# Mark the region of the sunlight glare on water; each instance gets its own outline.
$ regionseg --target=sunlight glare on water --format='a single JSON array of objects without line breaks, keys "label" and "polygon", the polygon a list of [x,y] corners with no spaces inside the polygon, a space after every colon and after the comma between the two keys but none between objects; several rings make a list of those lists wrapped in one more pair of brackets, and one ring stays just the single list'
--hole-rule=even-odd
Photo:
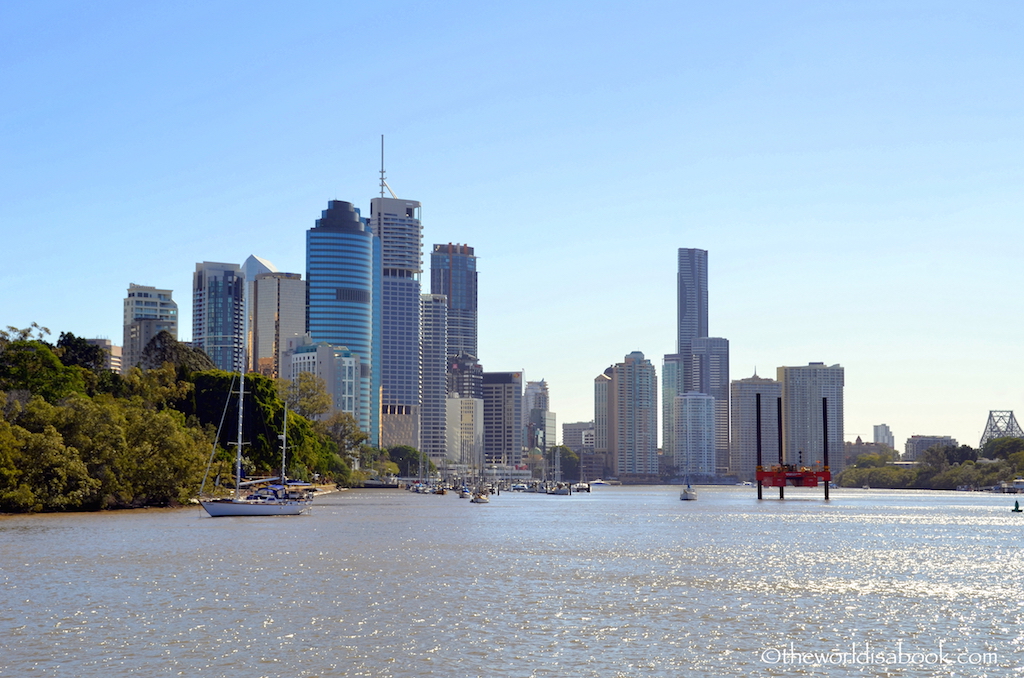
[{"label": "sunlight glare on water", "polygon": [[0,604],[0,675],[281,676],[672,676],[1019,675],[1024,563],[1019,550],[1024,522],[1005,497],[976,493],[833,490],[831,502],[809,490],[787,490],[787,499],[757,501],[752,487],[701,487],[698,502],[679,502],[677,487],[602,487],[570,498],[505,492],[484,506],[455,498],[398,491],[347,491],[319,497],[313,516],[209,519],[198,509],[0,517],[0,577],[6,596]]}]

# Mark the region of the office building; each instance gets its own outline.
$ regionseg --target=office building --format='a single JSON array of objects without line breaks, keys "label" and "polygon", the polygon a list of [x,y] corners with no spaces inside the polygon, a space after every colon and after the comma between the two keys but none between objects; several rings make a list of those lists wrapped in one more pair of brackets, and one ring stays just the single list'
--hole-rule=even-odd
[{"label": "office building", "polygon": [[509,467],[520,466],[523,462],[523,384],[521,372],[483,372],[484,428],[484,460],[486,464],[494,464]]},{"label": "office building", "polygon": [[423,294],[421,298],[421,390],[422,396],[419,450],[424,453],[440,468],[447,462],[446,448],[447,439],[446,422],[448,391],[446,344],[448,311],[446,297],[441,294]]},{"label": "office building", "polygon": [[[781,383],[783,402],[783,455],[786,464],[811,465],[824,461],[825,443],[827,439],[830,469],[836,474],[844,469],[844,428],[843,405],[844,369],[839,365],[827,366],[819,361],[803,366],[777,368],[777,380]],[[823,427],[822,398],[827,398],[828,427],[826,432]]]},{"label": "office building", "polygon": [[250,369],[275,379],[282,375],[281,361],[289,338],[305,336],[306,330],[306,284],[297,273],[268,272],[258,274],[248,282],[249,334],[250,338],[249,355]]},{"label": "office building", "polygon": [[536,448],[540,450],[545,450],[556,445],[556,417],[549,409],[549,397],[548,386],[544,380],[527,382],[524,393],[524,411],[527,415],[525,444],[528,449]]},{"label": "office building", "polygon": [[375,330],[374,301],[377,291],[374,261],[380,257],[380,243],[352,203],[332,200],[306,236],[307,331],[314,343],[322,342],[349,350],[359,358],[359,427],[370,436],[368,443],[379,445],[379,386],[373,351]]},{"label": "office building", "polygon": [[121,349],[121,371],[124,373],[141,362],[142,353],[151,339],[162,331],[167,331],[174,339],[178,339],[178,313],[177,304],[172,300],[172,290],[162,289],[130,283],[123,305],[123,343]]},{"label": "office building", "polygon": [[343,347],[334,346],[325,342],[313,343],[308,335],[288,339],[281,358],[282,378],[295,381],[303,371],[323,379],[326,390],[331,399],[331,410],[320,418],[326,418],[336,412],[350,413],[358,422],[361,416],[360,407],[360,378],[361,368],[359,355]]},{"label": "office building", "polygon": [[463,397],[452,395],[446,401],[446,451],[449,465],[457,465],[459,471],[469,476],[477,476],[483,465],[484,413],[484,402],[482,398]]},{"label": "office building", "polygon": [[382,431],[387,432],[386,447],[404,444],[418,448],[421,399],[420,368],[420,350],[422,247],[421,203],[414,201],[380,197],[371,201],[370,225],[381,244],[381,375]]},{"label": "office building", "polygon": [[708,268],[707,261],[708,251],[699,249],[679,248],[678,253],[677,290],[677,353],[684,354],[688,352],[689,342],[695,338],[708,336]]},{"label": "office building", "polygon": [[473,248],[467,245],[450,244],[434,244],[431,256],[431,293],[446,295],[448,311],[448,323],[447,356],[454,356],[465,353],[478,358],[477,331],[477,266]]},{"label": "office building", "polygon": [[564,423],[562,426],[562,435],[561,444],[567,447],[578,454],[580,454],[586,451],[593,452],[594,446],[594,421],[582,422]]},{"label": "office building", "polygon": [[241,372],[242,367],[244,339],[244,277],[239,264],[217,262],[197,263],[193,278],[193,345],[205,352],[220,370]]},{"label": "office building", "polygon": [[613,366],[608,391],[608,438],[609,454],[614,461],[618,478],[624,482],[656,482],[658,478],[658,394],[656,373],[653,364],[645,358],[642,352],[636,351],[627,355],[623,362]]},{"label": "office building", "polygon": [[950,436],[920,435],[913,435],[905,442],[905,451],[903,457],[904,461],[917,461],[925,451],[933,447],[957,447],[958,443],[956,439]]},{"label": "office building", "polygon": [[716,430],[715,437],[716,460],[715,464],[718,474],[729,474],[729,437],[730,433],[729,418],[729,386],[730,382],[729,361],[729,341],[723,338],[698,337],[691,340],[691,371],[693,383],[684,393],[693,392],[714,396]]},{"label": "office building", "polygon": [[468,397],[479,399],[483,399],[483,370],[477,358],[467,353],[460,353],[448,358],[448,394],[453,396]]},{"label": "office building", "polygon": [[781,384],[775,380],[758,377],[755,373],[752,377],[731,381],[731,418],[730,471],[742,481],[754,481],[757,463],[757,396],[760,394],[762,463],[766,468],[779,463],[778,424],[778,409],[782,391]]},{"label": "office building", "polygon": [[883,424],[873,426],[873,442],[888,446],[890,448],[895,449],[894,441],[894,437],[888,425]]},{"label": "office building", "polygon": [[716,399],[710,395],[691,392],[676,396],[675,422],[666,422],[666,426],[674,426],[676,445],[673,456],[674,465],[678,476],[687,478],[693,481],[708,479],[716,475]]}]

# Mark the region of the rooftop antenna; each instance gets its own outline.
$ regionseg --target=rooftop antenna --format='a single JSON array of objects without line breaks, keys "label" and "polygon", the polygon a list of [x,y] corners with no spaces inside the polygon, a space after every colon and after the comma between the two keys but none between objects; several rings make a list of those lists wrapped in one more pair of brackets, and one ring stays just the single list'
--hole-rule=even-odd
[{"label": "rooftop antenna", "polygon": [[381,158],[380,181],[380,198],[385,198],[384,193],[385,187],[393,199],[398,199],[391,188],[386,181],[384,155],[384,136],[382,133],[381,138]]}]

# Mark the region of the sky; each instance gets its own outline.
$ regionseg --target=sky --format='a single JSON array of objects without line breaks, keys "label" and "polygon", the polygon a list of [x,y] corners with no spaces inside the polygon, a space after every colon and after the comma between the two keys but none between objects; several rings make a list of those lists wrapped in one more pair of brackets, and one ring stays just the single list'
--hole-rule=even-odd
[{"label": "sky", "polygon": [[642,351],[661,370],[663,355],[675,351],[677,249],[691,246],[709,251],[709,334],[730,339],[732,378],[775,375],[776,367],[818,361],[845,367],[845,436],[871,441],[873,424],[887,423],[900,447],[909,435],[948,435],[976,447],[991,409],[1024,411],[1020,225],[1024,209],[1024,5],[1013,2],[445,2],[41,2],[0,4],[0,291],[0,326],[44,325],[54,332],[122,340],[122,303],[129,283],[172,289],[180,310],[179,339],[191,338],[191,277],[197,261],[243,262],[251,253],[304,275],[305,234],[331,199],[351,201],[366,214],[379,189],[380,136],[385,134],[388,183],[399,197],[422,201],[425,255],[433,243],[469,243],[479,257],[479,353],[487,371],[523,370],[528,380],[546,379],[559,424],[593,419],[593,378],[632,351]]}]

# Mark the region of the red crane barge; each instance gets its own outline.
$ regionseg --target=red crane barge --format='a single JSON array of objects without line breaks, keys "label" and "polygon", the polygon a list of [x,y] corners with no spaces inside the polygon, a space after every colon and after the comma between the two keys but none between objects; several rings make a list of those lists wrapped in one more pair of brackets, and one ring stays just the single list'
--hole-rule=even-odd
[{"label": "red crane barge", "polygon": [[757,459],[756,474],[758,500],[763,499],[762,487],[779,487],[779,499],[784,499],[784,489],[787,485],[797,487],[816,487],[820,484],[824,486],[824,498],[828,501],[831,476],[829,465],[827,398],[822,399],[823,464],[818,463],[811,466],[788,464],[783,463],[782,402],[778,397],[777,423],[779,456],[779,462],[766,470],[762,463],[761,417],[761,396],[759,392],[756,396]]}]

